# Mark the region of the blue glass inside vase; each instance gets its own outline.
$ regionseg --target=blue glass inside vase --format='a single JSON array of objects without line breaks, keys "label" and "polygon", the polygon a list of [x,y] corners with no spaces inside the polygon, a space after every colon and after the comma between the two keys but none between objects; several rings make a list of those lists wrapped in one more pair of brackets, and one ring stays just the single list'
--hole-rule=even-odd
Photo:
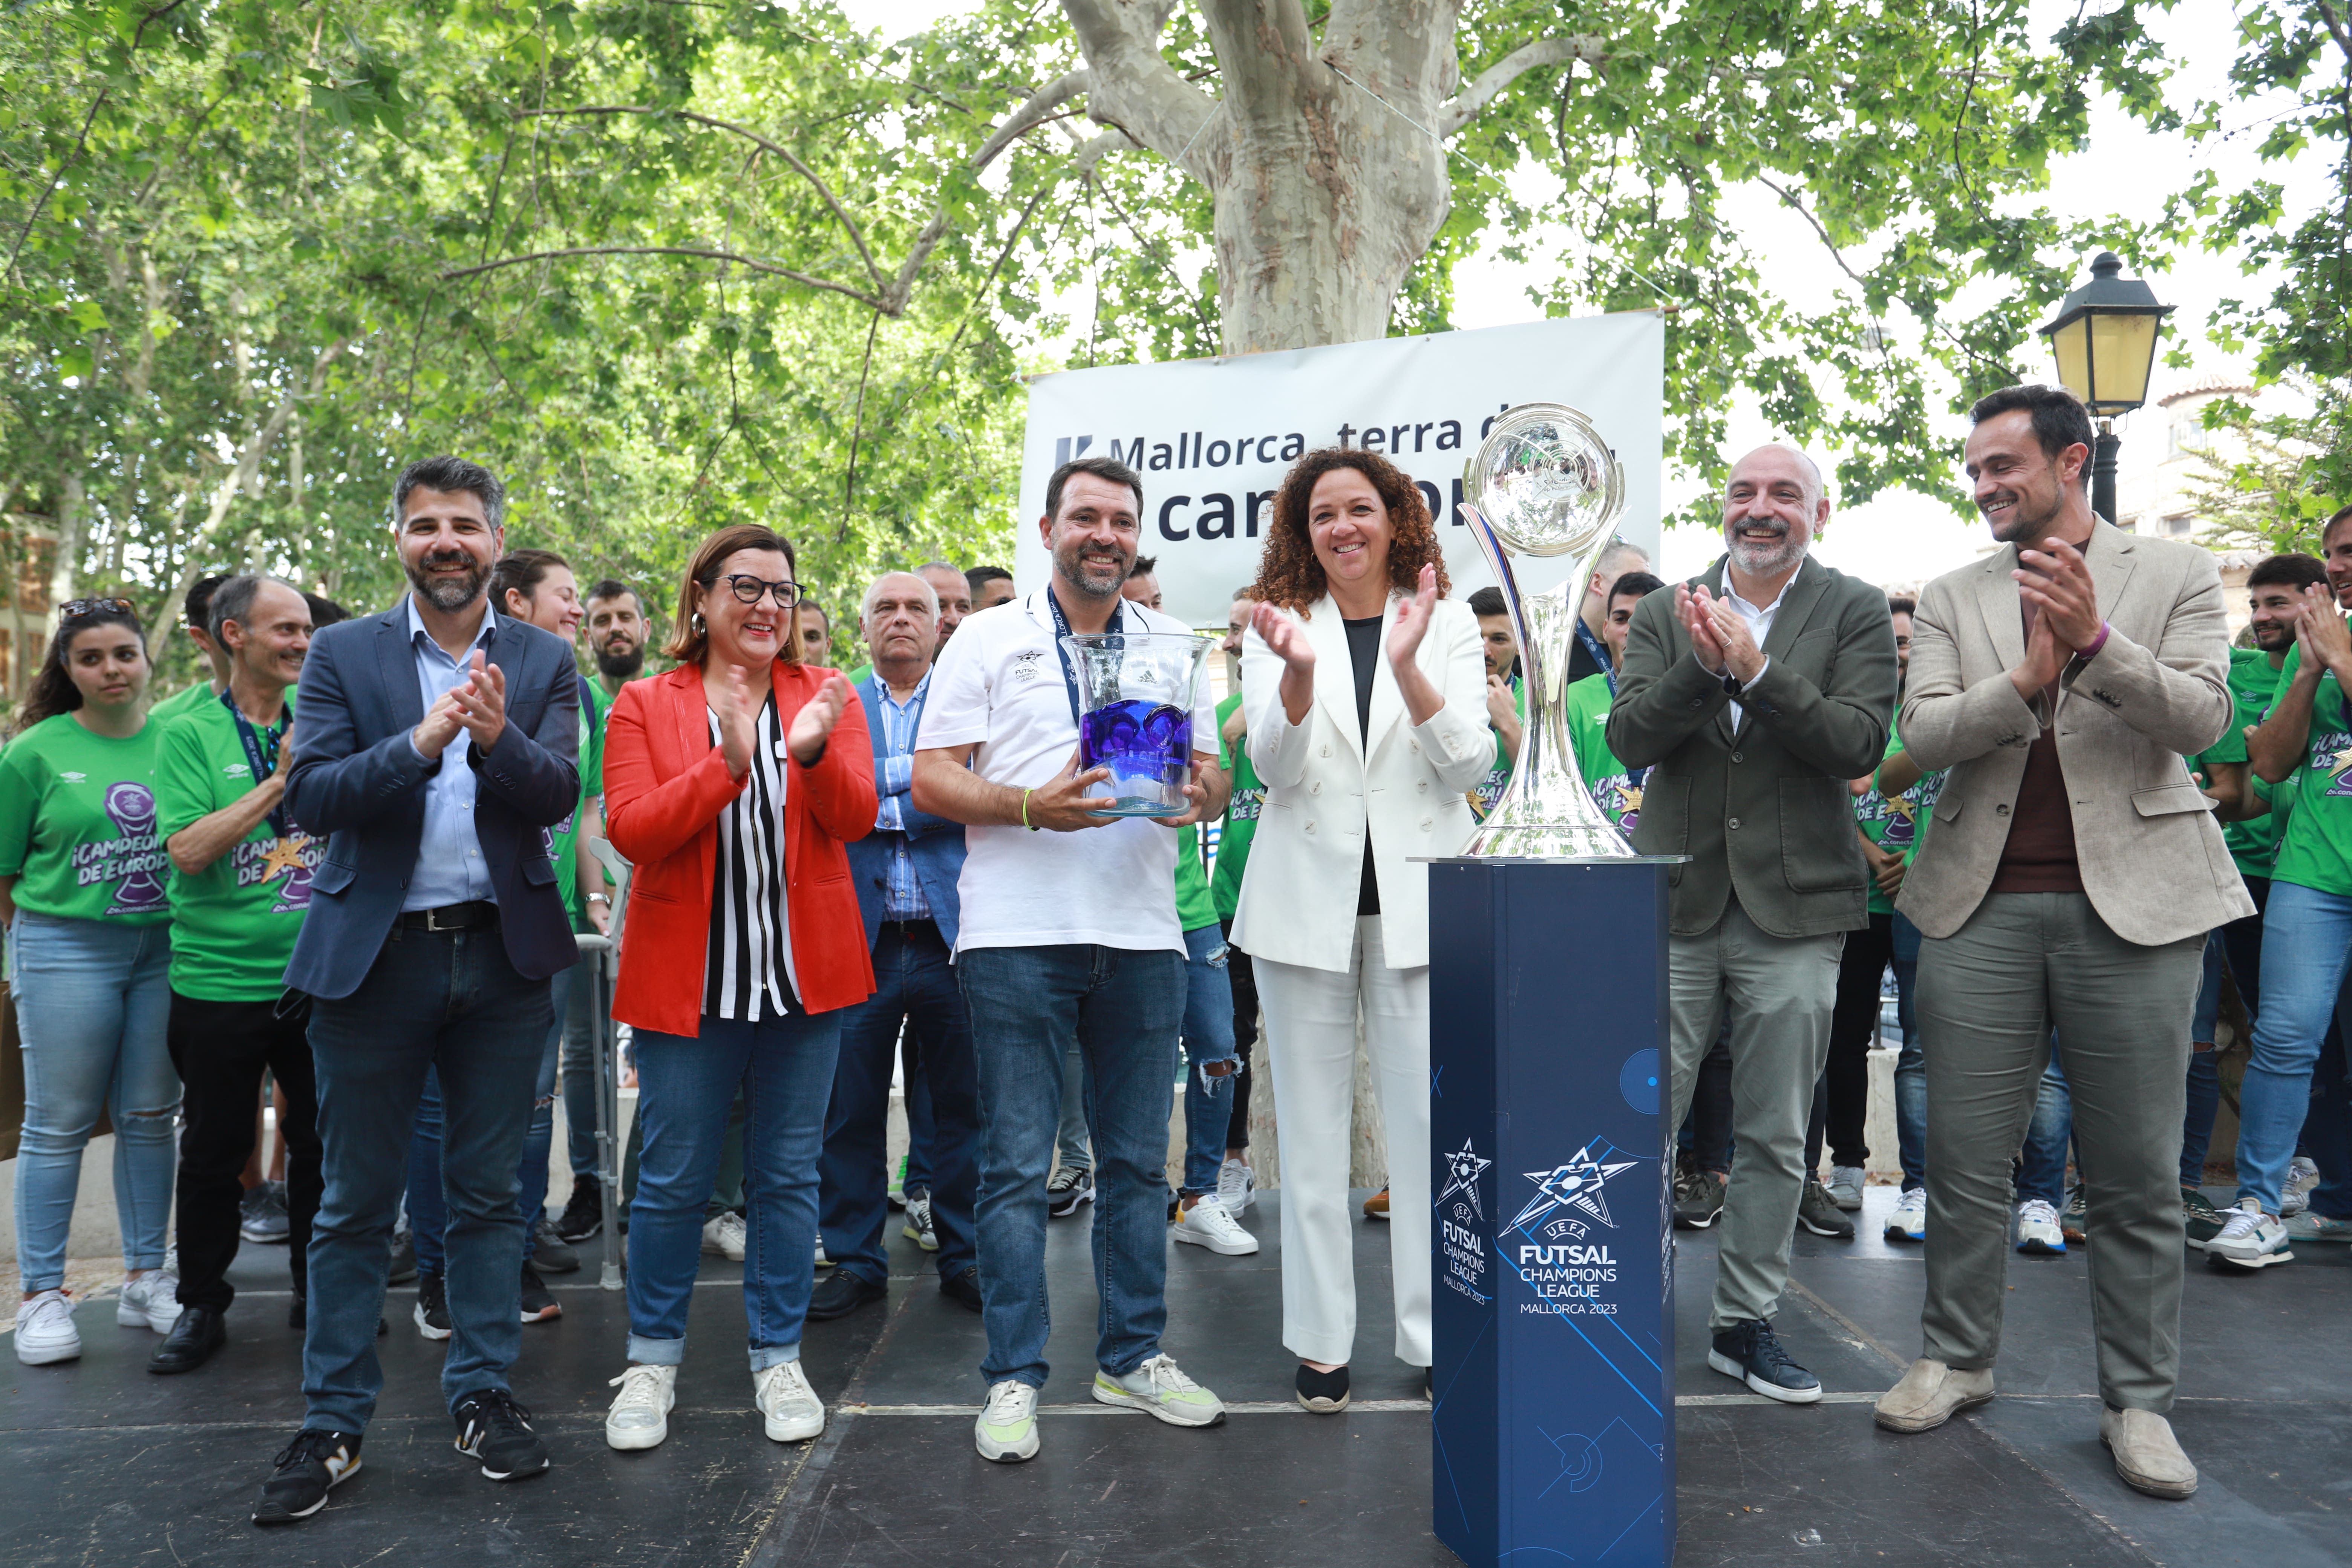
[{"label": "blue glass inside vase", "polygon": [[1087,795],[1104,799],[1099,810],[1108,815],[1160,816],[1181,815],[1188,804],[1183,791],[1189,779],[1192,742],[1191,714],[1181,708],[1149,700],[1131,699],[1114,701],[1084,715],[1080,730],[1081,769],[1108,768],[1112,777],[1090,786]]}]

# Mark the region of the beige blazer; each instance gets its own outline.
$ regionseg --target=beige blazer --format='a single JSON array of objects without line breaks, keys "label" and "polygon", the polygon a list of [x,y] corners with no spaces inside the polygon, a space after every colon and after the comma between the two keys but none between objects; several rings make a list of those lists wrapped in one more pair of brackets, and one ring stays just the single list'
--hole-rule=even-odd
[{"label": "beige blazer", "polygon": [[2218,562],[2197,545],[2133,536],[2098,521],[2084,553],[2111,635],[2094,659],[2069,663],[2055,702],[2021,700],[2005,673],[2025,658],[2014,545],[1930,583],[1920,598],[1899,730],[1906,749],[1923,769],[1950,769],[1920,853],[1896,905],[1929,938],[1956,933],[1984,898],[2003,851],[2029,749],[2047,723],[2057,725],[2057,751],[2070,796],[2081,879],[2097,914],[2125,940],[2147,946],[2182,940],[2255,911],[2203,795],[2183,759],[2215,743],[2231,722],[2226,625]]},{"label": "beige blazer", "polygon": [[1381,657],[1372,689],[1368,738],[1360,732],[1351,659],[1339,610],[1327,595],[1303,621],[1316,657],[1315,700],[1300,725],[1288,723],[1278,693],[1284,665],[1253,629],[1244,638],[1242,673],[1249,756],[1266,790],[1236,910],[1233,942],[1255,958],[1338,973],[1349,972],[1367,833],[1373,846],[1384,957],[1393,970],[1427,965],[1427,868],[1410,858],[1454,856],[1465,846],[1475,825],[1465,796],[1493,768],[1496,742],[1486,721],[1485,668],[1476,619],[1463,603],[1440,600],[1415,660],[1444,698],[1444,706],[1422,725],[1412,725],[1384,650],[1399,602],[1392,596],[1383,613]]}]

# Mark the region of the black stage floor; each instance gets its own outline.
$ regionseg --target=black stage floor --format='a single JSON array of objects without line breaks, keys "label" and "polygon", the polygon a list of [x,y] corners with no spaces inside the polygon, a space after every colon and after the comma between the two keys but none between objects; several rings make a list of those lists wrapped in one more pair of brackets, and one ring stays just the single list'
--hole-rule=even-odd
[{"label": "black stage floor", "polygon": [[[1223,1427],[1190,1432],[1085,1402],[1094,1325],[1085,1218],[1056,1222],[1048,1260],[1057,1312],[1040,1458],[1020,1468],[986,1465],[970,1447],[982,1343],[978,1319],[940,1300],[912,1244],[896,1241],[889,1302],[810,1331],[805,1353],[814,1385],[837,1414],[814,1445],[770,1444],[751,1408],[737,1266],[708,1258],[668,1443],[647,1454],[613,1454],[600,1439],[606,1382],[622,1365],[625,1314],[589,1270],[555,1281],[564,1317],[528,1328],[515,1385],[556,1453],[550,1475],[497,1486],[454,1453],[436,1384],[441,1352],[407,1322],[413,1290],[394,1292],[384,1398],[358,1476],[311,1521],[266,1534],[247,1521],[252,1491],[300,1416],[297,1338],[284,1324],[282,1255],[249,1246],[228,1349],[198,1374],[165,1379],[143,1373],[153,1334],[115,1328],[107,1300],[82,1309],[83,1359],[68,1367],[27,1368],[1,1354],[0,1563],[15,1568],[95,1564],[671,1564],[1088,1568],[1088,1564],[1380,1568],[1456,1563],[1428,1533],[1429,1450],[1415,1377],[1389,1359],[1385,1227],[1361,1226],[1357,1409],[1338,1417],[1307,1417],[1288,1402],[1292,1362],[1280,1349],[1277,1226],[1271,1200],[1247,1216],[1264,1248],[1243,1259],[1172,1247],[1169,1351],[1236,1409]],[[1874,1429],[1866,1408],[1916,1348],[1921,1255],[1875,1239],[1889,1190],[1873,1189],[1862,1240],[1847,1245],[1802,1237],[1781,1334],[1832,1392],[1821,1406],[1792,1410],[1759,1400],[1704,1365],[1713,1237],[1682,1237],[1678,1321],[1680,1564],[1987,1564],[2336,1568],[2352,1559],[2352,1260],[2342,1247],[2305,1246],[2297,1263],[2252,1277],[2219,1277],[2192,1258],[2183,1325],[2185,1375],[2175,1425],[2205,1479],[2192,1501],[2159,1503],[2122,1489],[2097,1443],[2084,1258],[2013,1259],[2000,1400],[1935,1434],[1901,1439]]]}]

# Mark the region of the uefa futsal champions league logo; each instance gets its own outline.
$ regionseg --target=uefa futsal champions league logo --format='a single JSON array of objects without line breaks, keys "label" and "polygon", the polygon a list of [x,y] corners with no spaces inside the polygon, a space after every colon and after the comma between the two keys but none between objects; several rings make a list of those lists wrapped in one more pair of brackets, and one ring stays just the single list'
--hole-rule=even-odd
[{"label": "uefa futsal champions league logo", "polygon": [[112,784],[106,793],[104,805],[107,816],[118,830],[125,857],[120,864],[125,868],[105,914],[114,915],[152,912],[165,905],[165,889],[158,874],[160,856],[156,837],[157,816],[153,795],[146,785],[128,781]]}]

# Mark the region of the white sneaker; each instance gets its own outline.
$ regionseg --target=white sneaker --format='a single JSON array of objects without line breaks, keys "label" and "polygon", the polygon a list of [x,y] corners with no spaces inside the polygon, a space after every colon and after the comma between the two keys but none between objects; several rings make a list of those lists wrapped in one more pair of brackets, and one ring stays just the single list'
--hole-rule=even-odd
[{"label": "white sneaker", "polygon": [[164,1266],[133,1280],[127,1279],[118,1297],[116,1314],[119,1326],[150,1329],[160,1333],[169,1333],[183,1310],[175,1293],[179,1283],[174,1258],[168,1258]]},{"label": "white sneaker", "polygon": [[1843,1212],[1858,1212],[1863,1206],[1863,1195],[1866,1174],[1864,1168],[1832,1165],[1832,1177],[1827,1188],[1836,1206]]},{"label": "white sneaker", "polygon": [[2032,1256],[2063,1256],[2067,1246],[2054,1206],[2045,1200],[2032,1199],[2019,1204],[2016,1208],[2015,1247],[2018,1252]]},{"label": "white sneaker", "polygon": [[2283,1220],[2302,1213],[2308,1207],[2309,1194],[2319,1184],[2320,1173],[2315,1162],[2307,1156],[2296,1156],[2292,1163],[2284,1186],[2279,1217]]},{"label": "white sneaker", "polygon": [[982,1458],[993,1462],[1012,1463],[1028,1460],[1039,1451],[1039,1440],[1035,1419],[1036,1389],[1016,1380],[1006,1379],[992,1385],[975,1427],[975,1447]]},{"label": "white sneaker", "polygon": [[743,1261],[746,1252],[747,1226],[743,1218],[730,1211],[723,1213],[705,1224],[702,1234],[701,1251],[706,1254],[724,1256],[732,1261]]},{"label": "white sneaker", "polygon": [[834,1261],[827,1256],[821,1236],[814,1244],[814,1267],[821,1269],[834,1267]]},{"label": "white sneaker", "polygon": [[1224,1407],[1213,1394],[1197,1384],[1180,1370],[1172,1358],[1163,1353],[1148,1359],[1129,1373],[1118,1377],[1098,1369],[1090,1392],[1097,1402],[1143,1410],[1168,1424],[1188,1426],[1205,1426],[1222,1422],[1225,1417]]},{"label": "white sneaker", "polygon": [[1217,1194],[1206,1194],[1195,1200],[1188,1209],[1180,1210],[1178,1218],[1169,1225],[1170,1235],[1174,1241],[1205,1247],[1213,1252],[1227,1256],[1255,1255],[1259,1249],[1259,1240],[1243,1228],[1226,1210]]},{"label": "white sneaker", "polygon": [[2249,1269],[2293,1261],[2285,1226],[2280,1218],[2263,1214],[2257,1199],[2245,1198],[2234,1208],[2226,1211],[2222,1229],[2207,1241],[2204,1249],[2208,1258]]},{"label": "white sneaker", "polygon": [[76,1302],[60,1289],[50,1289],[19,1304],[14,1336],[17,1359],[26,1365],[39,1365],[77,1359],[83,1350],[73,1319]]},{"label": "white sneaker", "polygon": [[676,1365],[632,1365],[607,1384],[621,1389],[609,1408],[604,1428],[607,1446],[620,1451],[646,1450],[661,1444],[667,1437],[667,1415],[675,1405]]},{"label": "white sneaker", "polygon": [[777,1442],[793,1442],[815,1437],[825,1429],[825,1410],[809,1384],[797,1359],[777,1364],[753,1373],[755,1404],[765,1418],[766,1436]]},{"label": "white sneaker", "polygon": [[1926,1203],[1924,1188],[1911,1188],[1901,1194],[1896,1205],[1887,1215],[1883,1233],[1884,1240],[1896,1242],[1923,1242],[1926,1238]]},{"label": "white sneaker", "polygon": [[1255,1173],[1250,1166],[1238,1158],[1229,1157],[1220,1166],[1216,1195],[1219,1202],[1228,1215],[1237,1218],[1252,1205],[1255,1195]]}]

